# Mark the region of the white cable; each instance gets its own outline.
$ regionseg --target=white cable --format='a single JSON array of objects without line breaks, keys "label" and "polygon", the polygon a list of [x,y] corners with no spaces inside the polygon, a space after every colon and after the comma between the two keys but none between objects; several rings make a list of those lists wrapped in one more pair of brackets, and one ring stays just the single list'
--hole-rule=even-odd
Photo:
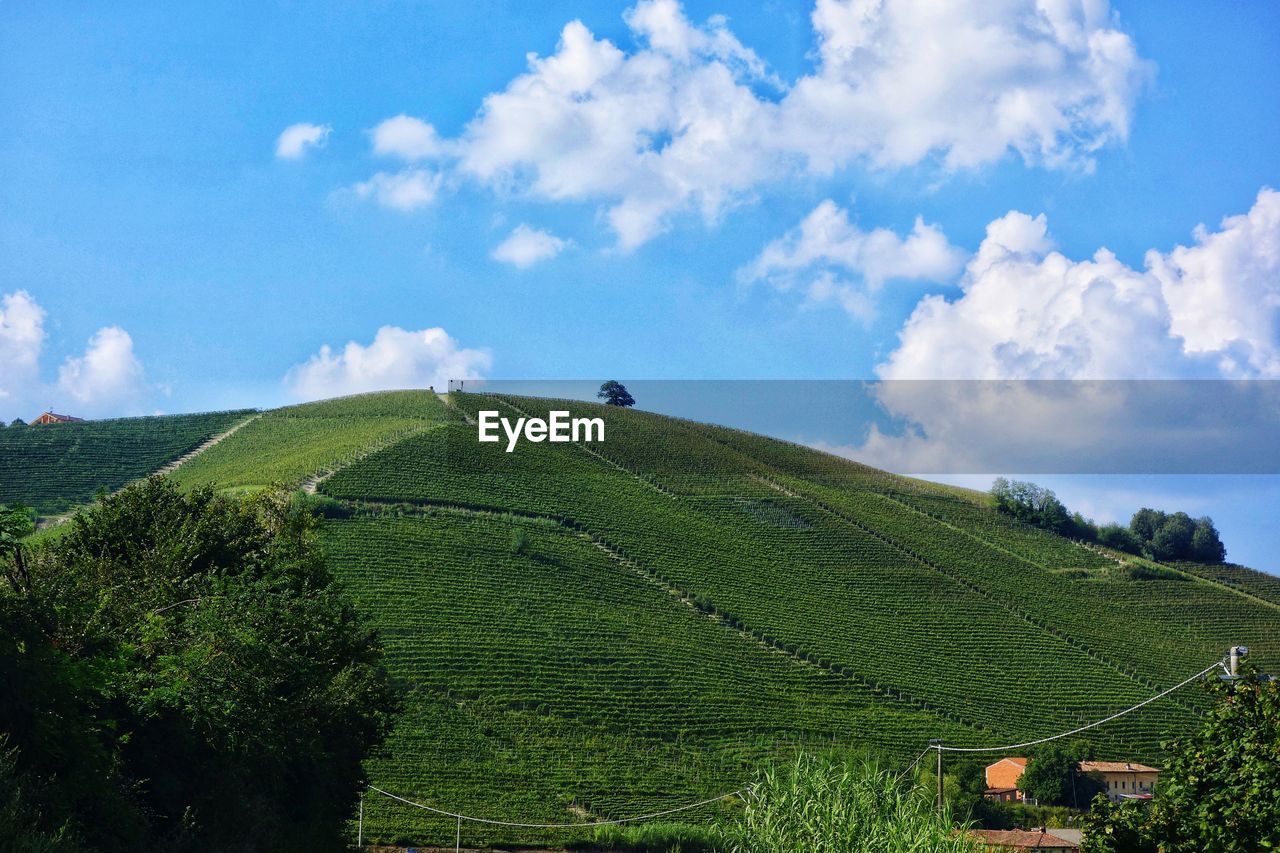
[{"label": "white cable", "polygon": [[482,824],[521,828],[554,829],[577,829],[608,825],[613,825],[650,819],[693,809],[735,796],[739,796],[747,792],[747,788],[720,795],[716,797],[666,810],[632,817],[581,823],[551,824],[512,822],[476,817],[450,812],[412,801],[369,784],[369,789],[411,806],[441,815]]},{"label": "white cable", "polygon": [[1224,666],[1221,660],[1176,685],[1131,707],[1105,718],[1066,732],[1023,743],[1002,746],[982,747],[951,747],[939,744],[932,747],[943,751],[972,753],[981,752],[997,752],[1022,749],[1076,734],[1106,723],[1128,714],[1181,688],[1219,667]]}]

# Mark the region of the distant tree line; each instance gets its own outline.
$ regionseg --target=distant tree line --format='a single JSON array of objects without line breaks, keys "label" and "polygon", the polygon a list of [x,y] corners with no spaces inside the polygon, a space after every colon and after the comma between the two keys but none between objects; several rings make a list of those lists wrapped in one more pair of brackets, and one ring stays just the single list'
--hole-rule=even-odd
[{"label": "distant tree line", "polygon": [[1071,513],[1051,490],[1030,482],[1001,478],[994,481],[990,491],[992,505],[999,511],[1025,522],[1061,535],[1092,541],[1114,549],[1160,561],[1191,561],[1209,563],[1225,562],[1226,550],[1211,517],[1194,518],[1183,512],[1168,513],[1144,507],[1133,515],[1128,526],[1113,523],[1098,525],[1077,512]]}]

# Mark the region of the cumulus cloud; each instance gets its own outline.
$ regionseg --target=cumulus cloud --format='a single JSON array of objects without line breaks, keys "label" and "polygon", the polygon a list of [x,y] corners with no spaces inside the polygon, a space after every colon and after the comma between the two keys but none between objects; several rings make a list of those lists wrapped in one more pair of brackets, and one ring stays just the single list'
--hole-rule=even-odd
[{"label": "cumulus cloud", "polygon": [[520,269],[526,269],[540,262],[553,258],[572,245],[571,241],[558,237],[548,231],[532,228],[522,222],[490,254],[495,260],[512,265]]},{"label": "cumulus cloud", "polygon": [[84,354],[78,357],[68,357],[60,368],[57,386],[64,397],[73,401],[83,409],[94,411],[122,408],[133,411],[147,390],[143,368],[133,350],[133,340],[125,330],[116,325],[99,329],[90,339]]},{"label": "cumulus cloud", "polygon": [[927,162],[945,171],[982,166],[1014,152],[1029,164],[1088,169],[1098,148],[1126,139],[1133,106],[1151,71],[1103,0],[1079,4],[1028,0],[965,0],[940,7],[926,0],[817,0],[811,16],[816,47],[813,71],[788,84],[778,80],[755,53],[736,38],[721,15],[695,25],[675,0],[642,0],[623,16],[636,45],[629,50],[594,35],[580,20],[567,23],[551,56],[529,55],[528,70],[488,96],[459,138],[441,144],[428,124],[402,115],[387,120],[385,152],[413,160],[448,147],[456,171],[488,185],[552,201],[598,201],[621,248],[637,247],[670,227],[673,216],[690,211],[713,223],[730,206],[747,201],[762,184],[795,175],[821,175],[856,164],[889,170]]},{"label": "cumulus cloud", "polygon": [[961,269],[966,255],[950,243],[940,229],[917,218],[911,232],[904,238],[883,227],[866,232],[850,221],[847,211],[828,199],[820,203],[800,224],[766,246],[755,259],[738,271],[738,280],[747,283],[765,281],[781,290],[802,289],[810,302],[836,302],[852,315],[867,320],[873,308],[872,296],[887,281],[894,279],[940,281],[949,280]]},{"label": "cumulus cloud", "polygon": [[286,128],[279,136],[276,143],[276,157],[280,159],[301,159],[310,148],[323,147],[332,130],[331,126],[306,123],[297,123]]},{"label": "cumulus cloud", "polygon": [[46,406],[84,416],[135,414],[144,410],[146,401],[155,389],[147,383],[143,368],[133,351],[133,341],[129,334],[117,325],[101,328],[90,338],[83,354],[67,356],[59,370],[57,382],[47,382],[41,375],[41,361],[47,334],[44,326],[46,311],[27,290],[19,290],[0,297],[0,407],[6,419],[17,417],[29,419],[40,409]]},{"label": "cumulus cloud", "polygon": [[31,384],[37,372],[40,354],[45,340],[44,321],[46,312],[26,290],[19,290],[0,297],[0,367],[0,401],[13,400]]},{"label": "cumulus cloud", "polygon": [[422,169],[408,169],[395,173],[379,172],[366,181],[357,184],[352,188],[358,198],[372,199],[382,206],[403,212],[409,212],[432,204],[436,199],[441,181],[439,174]]},{"label": "cumulus cloud", "polygon": [[351,340],[337,353],[326,344],[305,363],[293,367],[284,378],[290,392],[299,399],[310,400],[380,390],[433,387],[443,390],[450,379],[475,379],[490,368],[493,359],[487,350],[463,348],[440,327],[411,331],[393,326],[384,326],[378,330],[372,342],[366,346]]},{"label": "cumulus cloud", "polygon": [[1203,225],[1195,230],[1195,246],[1179,246],[1169,253],[1148,252],[1146,263],[1170,308],[1170,333],[1181,339],[1184,352],[1214,357],[1221,373],[1228,376],[1258,376],[1280,379],[1280,192],[1264,188],[1247,214],[1225,218],[1218,231],[1210,233]]},{"label": "cumulus cloud", "polygon": [[[1104,248],[1086,260],[1073,260],[1054,250],[1044,217],[1012,212],[989,224],[985,239],[964,270],[959,297],[928,296],[920,302],[900,332],[898,347],[876,371],[883,379],[1073,379],[1280,378],[1280,193],[1264,188],[1247,214],[1225,218],[1216,232],[1197,227],[1194,245],[1146,253],[1144,270],[1129,267]],[[879,402],[904,428],[893,432],[874,430],[861,446],[845,449],[848,455],[900,471],[1021,470],[991,460],[1045,459],[1044,444],[1080,460],[1096,460],[1109,448],[1119,448],[1130,462],[1178,428],[1184,428],[1182,454],[1200,457],[1239,442],[1211,418],[1229,410],[1228,401],[1206,402],[1206,391],[1192,392],[1199,383],[1160,383],[1156,392],[1108,382],[1036,383],[998,382],[885,382],[875,388]],[[1168,408],[1163,418],[1135,415],[1134,393],[1151,393]],[[1278,412],[1274,396],[1252,399],[1238,411],[1255,415]],[[1258,440],[1243,449],[1261,457]]]},{"label": "cumulus cloud", "polygon": [[405,114],[401,114],[385,120],[376,126],[371,132],[374,154],[381,156],[391,156],[410,162],[436,157],[442,152],[442,143],[435,129],[431,124]]},{"label": "cumulus cloud", "polygon": [[1146,270],[1130,268],[1103,247],[1088,260],[1071,260],[1053,249],[1045,218],[1013,211],[988,225],[986,236],[961,278],[959,299],[933,295],[921,300],[900,332],[898,347],[877,371],[882,378],[1162,378],[1209,375],[1280,378],[1280,193],[1264,188],[1247,214],[1225,218],[1218,232],[1196,229],[1196,245],[1146,253]]}]

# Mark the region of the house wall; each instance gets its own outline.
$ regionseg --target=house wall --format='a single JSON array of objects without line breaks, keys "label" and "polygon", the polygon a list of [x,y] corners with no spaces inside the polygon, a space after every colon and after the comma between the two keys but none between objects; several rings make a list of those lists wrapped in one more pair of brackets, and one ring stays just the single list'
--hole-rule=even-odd
[{"label": "house wall", "polygon": [[1146,772],[1103,772],[1101,774],[1107,786],[1107,797],[1113,801],[1117,801],[1128,795],[1152,793],[1158,777],[1158,773]]},{"label": "house wall", "polygon": [[1009,761],[1001,761],[987,767],[985,772],[986,778],[986,784],[988,788],[1012,788],[1017,787],[1017,782],[1026,768]]}]

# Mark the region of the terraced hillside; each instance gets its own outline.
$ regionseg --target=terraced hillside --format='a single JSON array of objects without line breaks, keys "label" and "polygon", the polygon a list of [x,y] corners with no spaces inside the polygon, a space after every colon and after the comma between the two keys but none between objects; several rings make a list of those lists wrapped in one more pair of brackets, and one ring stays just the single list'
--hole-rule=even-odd
[{"label": "terraced hillside", "polygon": [[250,410],[212,413],[105,420],[0,429],[0,503],[21,500],[47,517],[91,501],[100,489],[112,491],[153,472],[251,415]]},{"label": "terraced hillside", "polygon": [[[1134,703],[1208,665],[1232,642],[1252,643],[1256,660],[1280,662],[1280,608],[1186,572],[1173,580],[1132,581],[1105,556],[996,515],[955,490],[902,478],[766,438],[640,413],[567,402],[556,406],[608,418],[608,441],[590,446],[522,443],[513,453],[475,439],[475,428],[456,421],[400,441],[341,470],[320,486],[321,493],[367,508],[326,531],[334,562],[383,628],[398,676],[415,691],[410,714],[370,776],[410,799],[502,818],[552,822],[579,812],[614,817],[713,795],[742,781],[755,760],[802,743],[869,744],[908,759],[932,736],[975,747],[1024,740],[1091,721]],[[1158,761],[1160,738],[1191,723],[1200,697],[1189,690],[1094,732],[1104,754]],[[366,826],[385,837],[448,838],[448,824],[379,797],[366,803]],[[455,395],[458,408],[546,415],[548,401]],[[821,681],[770,682],[764,662],[785,672],[823,674]],[[698,669],[728,657],[724,644],[742,644],[740,666]],[[526,832],[493,830],[493,838],[530,838]]]},{"label": "terraced hillside", "polygon": [[178,468],[170,475],[183,486],[211,485],[224,489],[251,489],[277,484],[294,486],[313,478],[319,478],[377,448],[427,429],[451,416],[436,395],[425,391],[401,391],[341,398],[273,410],[262,415],[233,436]]},{"label": "terraced hillside", "polygon": [[[1072,728],[1140,701],[1206,667],[1234,643],[1245,643],[1263,668],[1280,669],[1280,601],[1268,577],[1236,567],[1183,566],[1158,579],[1136,580],[1109,556],[994,514],[970,493],[888,474],[785,442],[641,412],[526,398],[453,395],[448,406],[426,391],[358,396],[269,412],[170,474],[182,484],[246,490],[275,482],[312,487],[331,500],[321,532],[331,563],[383,635],[393,673],[408,692],[407,713],[368,771],[372,784],[417,802],[491,818],[537,824],[634,815],[710,797],[740,787],[763,759],[803,747],[871,748],[905,765],[935,736],[957,746],[1002,745]],[[591,444],[480,444],[468,420],[481,408],[542,415],[553,407],[607,418],[606,442]],[[1190,688],[1090,733],[1101,757],[1159,762],[1159,740],[1192,724],[1203,700]],[[454,822],[372,793],[365,800],[365,840],[453,843]],[[567,841],[574,835],[526,828],[466,826],[463,841]]]}]

